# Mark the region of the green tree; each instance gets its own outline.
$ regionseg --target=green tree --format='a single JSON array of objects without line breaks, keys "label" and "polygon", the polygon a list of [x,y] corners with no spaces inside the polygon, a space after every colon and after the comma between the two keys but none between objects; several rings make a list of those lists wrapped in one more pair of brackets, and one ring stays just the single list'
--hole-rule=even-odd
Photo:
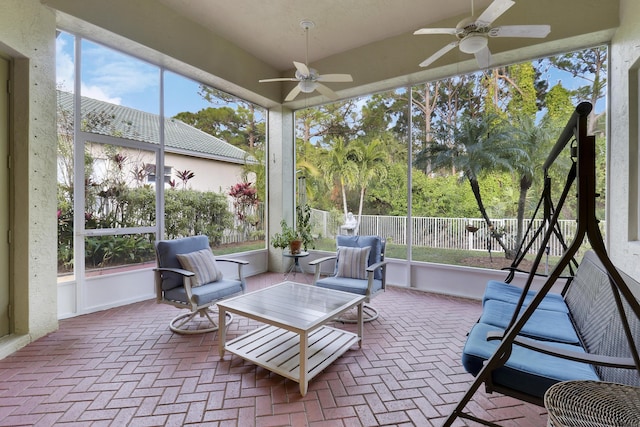
[{"label": "green tree", "polygon": [[531,62],[524,62],[507,67],[508,76],[504,78],[509,82],[510,98],[507,107],[507,111],[510,117],[530,117],[534,118],[538,110],[537,93],[535,81],[536,77],[536,72]]},{"label": "green tree", "polygon": [[[250,102],[226,93],[220,90],[201,84],[199,92],[201,97],[212,104],[223,104],[220,114],[223,121],[223,134],[213,134],[243,149],[261,147],[264,151],[266,138],[266,129],[263,109]],[[229,105],[237,106],[234,111],[232,108],[232,112],[227,111]]]},{"label": "green tree", "polygon": [[[546,104],[547,110],[541,121],[541,126],[548,130],[550,134],[557,137],[561,133],[575,109],[575,106],[571,99],[573,93],[564,87],[560,81],[552,87],[546,96]],[[563,188],[567,174],[572,163],[570,154],[570,150],[563,150],[554,163],[548,174],[551,179],[552,190],[552,194],[559,195]],[[574,218],[575,214],[576,198],[569,198],[565,204],[563,209],[567,218]],[[542,194],[542,188],[540,188],[538,193]]]},{"label": "green tree", "polygon": [[[341,145],[346,146],[346,142],[354,138],[358,131],[356,127],[359,122],[356,111],[360,106],[355,104],[357,100],[347,100],[321,106],[317,108],[302,109],[296,112],[296,171],[299,171],[299,176],[305,176],[305,190],[311,207],[330,210],[334,205],[334,199],[342,199],[341,203],[346,205],[347,197],[347,188],[350,183],[344,182],[346,186],[335,185],[334,178],[339,178],[337,173],[330,177],[320,172],[320,169],[326,165],[328,156],[327,152],[335,143],[338,138],[342,138]],[[339,194],[335,194],[336,189]]]},{"label": "green tree", "polygon": [[419,154],[416,158],[417,165],[428,160],[437,169],[459,170],[469,183],[481,214],[491,235],[503,249],[506,257],[511,258],[515,255],[514,251],[506,246],[499,231],[494,228],[482,198],[479,179],[482,174],[499,170],[512,170],[514,162],[526,158],[526,153],[519,148],[509,143],[509,135],[494,116],[473,118],[464,118],[458,126],[450,128],[447,132],[436,136],[437,144],[432,144],[428,150]]},{"label": "green tree", "polygon": [[358,234],[363,208],[365,193],[367,188],[373,180],[385,181],[387,170],[386,163],[387,157],[383,144],[379,139],[375,139],[368,143],[364,142],[361,138],[352,143],[352,148],[350,154],[354,159],[353,161],[356,167],[355,185],[359,186],[359,203],[357,224],[354,233]]},{"label": "green tree", "polygon": [[358,174],[358,169],[352,153],[352,148],[350,148],[342,137],[338,137],[334,141],[330,149],[325,152],[322,162],[322,169],[325,173],[325,180],[330,187],[336,180],[338,182],[342,198],[343,210],[346,219],[348,211],[347,202],[347,187],[356,181]]},{"label": "green tree", "polygon": [[514,163],[514,167],[519,177],[519,193],[517,209],[517,219],[516,244],[517,248],[521,245],[524,233],[524,221],[527,205],[527,195],[533,184],[535,176],[540,171],[545,160],[552,147],[550,135],[547,128],[540,126],[535,123],[535,115],[525,114],[515,116],[515,124],[510,131],[517,146],[525,152],[526,156],[522,157],[520,161]]},{"label": "green tree", "polygon": [[512,141],[528,155],[514,164],[514,168],[518,175],[518,187],[519,195],[517,209],[517,226],[515,243],[516,247],[520,246],[524,233],[524,221],[527,205],[527,195],[533,184],[535,175],[540,169],[551,148],[550,136],[546,128],[541,127],[536,124],[536,115],[539,105],[535,79],[536,81],[537,74],[531,61],[507,66],[507,74],[503,79],[508,83],[509,99],[507,106],[507,111],[509,118],[509,131],[512,135]]},{"label": "green tree", "polygon": [[[595,107],[597,102],[606,96],[607,84],[607,66],[608,50],[606,45],[555,56],[549,59],[555,68],[568,72],[576,79],[584,80],[585,84],[572,91],[576,99],[576,104],[582,101],[588,101]],[[598,123],[602,117],[606,114],[605,109],[598,113],[594,107],[589,116],[588,126],[587,130],[588,134],[595,134],[598,129]]]}]

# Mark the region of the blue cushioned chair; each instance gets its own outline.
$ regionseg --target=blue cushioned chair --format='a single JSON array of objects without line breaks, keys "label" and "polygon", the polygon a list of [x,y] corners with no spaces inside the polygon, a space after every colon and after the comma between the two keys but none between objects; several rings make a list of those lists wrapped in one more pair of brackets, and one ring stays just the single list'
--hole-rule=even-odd
[{"label": "blue cushioned chair", "polygon": [[[216,331],[218,327],[215,314],[212,309],[217,301],[235,294],[244,292],[246,287],[242,269],[248,262],[243,260],[215,258],[211,255],[208,237],[200,235],[172,240],[164,240],[156,242],[156,253],[158,267],[154,269],[155,277],[156,298],[158,303],[166,303],[176,307],[188,309],[188,313],[181,314],[171,321],[169,327],[174,332],[184,334],[192,334]],[[217,268],[217,262],[231,262],[238,265],[238,279],[230,279],[223,277]],[[191,271],[185,269],[178,258],[178,254],[183,259],[203,249],[205,257],[197,259]],[[189,322],[197,315],[206,318],[205,327],[194,328]],[[206,278],[212,270],[218,273],[210,282],[199,284],[199,276]]]},{"label": "blue cushioned chair", "polygon": [[[375,320],[378,316],[377,310],[368,304],[378,293],[384,291],[386,284],[386,262],[384,258],[386,241],[379,236],[362,236],[338,235],[337,240],[338,252],[334,255],[311,261],[308,265],[315,266],[314,284],[321,287],[358,294],[366,296],[364,307],[364,322]],[[356,266],[345,266],[344,264],[348,258],[343,257],[341,262],[340,247],[353,248],[370,248],[366,265],[362,266],[365,272],[358,271],[351,274]],[[328,277],[320,278],[321,266],[326,261],[335,261],[335,267],[333,275]],[[353,320],[341,317],[342,322],[352,322]],[[349,276],[360,276],[363,278],[355,278]]]}]

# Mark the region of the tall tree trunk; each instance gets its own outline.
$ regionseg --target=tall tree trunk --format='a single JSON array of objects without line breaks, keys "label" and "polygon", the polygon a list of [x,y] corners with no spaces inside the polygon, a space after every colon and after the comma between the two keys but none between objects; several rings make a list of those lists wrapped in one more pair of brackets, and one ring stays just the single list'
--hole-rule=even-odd
[{"label": "tall tree trunk", "polygon": [[487,213],[485,208],[481,197],[479,184],[476,179],[468,178],[473,193],[479,208],[481,215],[485,221],[490,233],[490,236],[496,239],[496,240],[500,246],[504,251],[506,259],[515,259],[515,251],[507,247],[502,240],[502,236],[495,230],[492,222]]},{"label": "tall tree trunk", "polygon": [[340,182],[342,195],[344,214],[344,218],[346,222],[348,211],[347,206],[346,191],[344,181],[341,177]]},{"label": "tall tree trunk", "polygon": [[357,222],[356,226],[354,230],[354,235],[359,235],[359,227],[361,222],[361,218],[363,207],[364,194],[365,194],[366,187],[362,186],[364,187],[361,187],[359,205]]},{"label": "tall tree trunk", "polygon": [[516,245],[517,249],[522,245],[522,241],[524,233],[524,216],[526,205],[526,200],[528,191],[532,184],[532,177],[526,175],[522,175],[520,181],[520,188],[518,204],[517,209],[517,222]]}]

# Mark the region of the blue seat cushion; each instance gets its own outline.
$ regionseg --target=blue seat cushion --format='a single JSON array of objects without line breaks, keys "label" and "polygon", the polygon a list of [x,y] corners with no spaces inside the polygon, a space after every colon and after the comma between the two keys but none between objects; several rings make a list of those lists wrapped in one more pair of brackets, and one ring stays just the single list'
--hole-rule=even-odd
[{"label": "blue seat cushion", "polygon": [[[492,381],[496,384],[542,399],[547,389],[557,382],[569,380],[600,380],[591,365],[563,359],[524,348],[514,344],[510,357],[505,364],[492,373]],[[486,341],[487,332],[501,330],[494,326],[481,323],[477,323],[470,332],[463,350],[462,361],[464,368],[474,376],[478,374],[482,368],[485,361],[491,357],[501,341]],[[562,343],[545,342],[545,344],[584,353],[581,346]]]},{"label": "blue seat cushion", "polygon": [[[569,316],[567,313],[537,308],[523,327],[519,334],[531,338],[561,342],[572,344],[579,344],[580,342]],[[495,326],[505,330],[510,322],[517,305],[513,303],[491,299],[485,301],[482,315],[479,322]],[[520,311],[521,313],[526,309],[523,307]]]},{"label": "blue seat cushion", "polygon": [[[241,282],[237,280],[223,278],[223,279],[196,287],[192,289],[192,293],[195,303],[199,306],[204,305],[243,291]],[[169,290],[164,293],[165,299],[182,302],[189,305],[190,302],[187,297],[185,287],[181,286]]]},{"label": "blue seat cushion", "polygon": [[[316,286],[320,286],[320,287],[362,295],[366,295],[368,280],[332,276],[321,279],[316,282]],[[382,289],[382,280],[373,279],[372,294],[376,293]]]},{"label": "blue seat cushion", "polygon": [[[517,286],[493,280],[489,280],[487,284],[483,298],[483,305],[488,300],[496,300],[508,302],[516,304],[521,296],[523,289]],[[568,308],[562,296],[554,293],[548,293],[537,308],[547,310],[569,313]],[[527,306],[535,296],[537,292],[529,290],[525,299],[524,305]]]}]

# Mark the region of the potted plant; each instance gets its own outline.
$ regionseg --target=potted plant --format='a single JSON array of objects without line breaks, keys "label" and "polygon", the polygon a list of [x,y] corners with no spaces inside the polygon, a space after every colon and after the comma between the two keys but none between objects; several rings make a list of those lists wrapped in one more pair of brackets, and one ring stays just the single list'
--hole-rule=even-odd
[{"label": "potted plant", "polygon": [[310,247],[314,248],[314,242],[313,236],[311,232],[311,209],[308,204],[304,204],[296,206],[296,211],[297,221],[296,223],[298,236],[302,242],[302,245],[305,251]]},{"label": "potted plant", "polygon": [[291,227],[287,224],[286,220],[283,219],[280,224],[282,229],[281,233],[277,233],[272,236],[271,242],[273,247],[283,249],[289,248],[290,254],[295,254],[300,253],[302,242],[295,229]]},{"label": "potted plant", "polygon": [[296,206],[297,229],[289,226],[284,218],[280,223],[282,231],[273,235],[271,241],[273,247],[283,249],[289,248],[291,254],[299,254],[302,248],[306,251],[309,246],[313,247],[313,237],[311,233],[311,226],[310,222],[311,210],[307,204]]}]

